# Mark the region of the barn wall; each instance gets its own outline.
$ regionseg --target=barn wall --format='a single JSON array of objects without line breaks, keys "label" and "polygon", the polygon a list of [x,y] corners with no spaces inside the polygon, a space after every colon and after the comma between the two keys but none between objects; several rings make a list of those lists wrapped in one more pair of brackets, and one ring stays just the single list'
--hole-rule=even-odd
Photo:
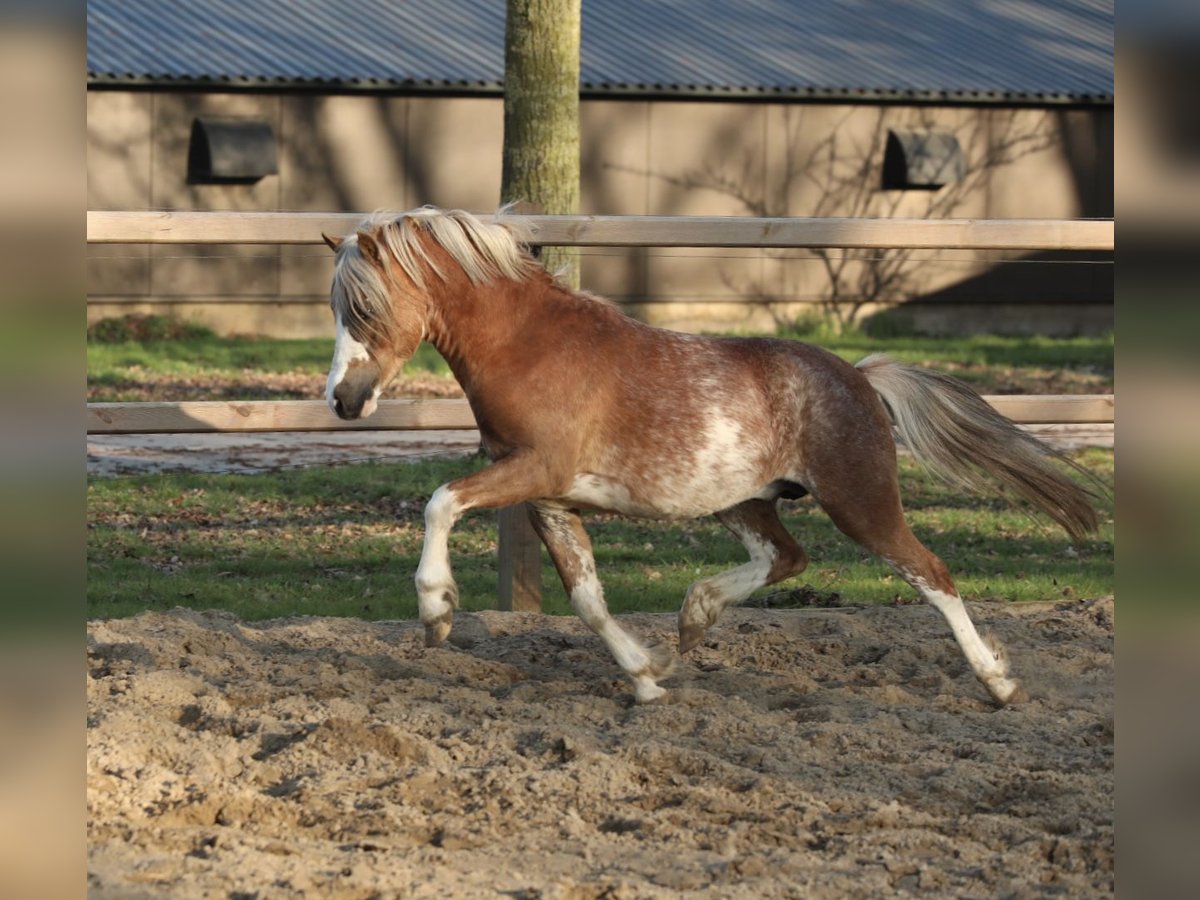
[{"label": "barn wall", "polygon": [[[582,211],[595,214],[1048,217],[1112,215],[1112,112],[751,103],[589,100],[583,103]],[[503,103],[498,99],[91,91],[88,95],[88,207],[94,209],[376,210],[409,208],[426,203],[488,212],[499,199]],[[865,318],[903,303],[907,323],[939,330],[997,326],[999,306],[985,312],[981,304],[1005,303],[1003,319],[1012,328],[1059,333],[1111,329],[1112,267],[1002,261],[1004,254],[951,251],[866,253],[638,248],[584,250],[584,287],[629,303],[631,311],[650,320],[688,329],[769,329],[815,310]],[[166,303],[225,332],[328,334],[329,254],[318,247],[89,247],[89,320]],[[186,178],[187,145],[193,117],[261,118],[272,125],[280,143],[279,172],[252,185],[188,185]],[[967,177],[936,191],[882,191],[881,166],[887,128],[952,129],[966,152]]]}]

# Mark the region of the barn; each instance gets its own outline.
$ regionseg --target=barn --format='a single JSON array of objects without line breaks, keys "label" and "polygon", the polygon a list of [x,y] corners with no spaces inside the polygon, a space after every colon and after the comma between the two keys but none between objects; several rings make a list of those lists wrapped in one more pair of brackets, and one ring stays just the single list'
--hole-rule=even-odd
[{"label": "barn", "polygon": [[[586,214],[1044,218],[1107,218],[1113,214],[1113,0],[1042,0],[1026,3],[797,0],[662,2],[582,0],[582,209]],[[432,204],[488,212],[500,202],[504,4],[482,0],[416,0],[353,10],[312,0],[190,0],[90,0],[87,12],[87,160],[89,209],[368,211]],[[824,316],[842,323],[888,323],[930,332],[1098,333],[1113,328],[1112,257],[967,251],[789,251],[623,248],[584,251],[583,286],[607,295],[647,321],[692,330],[764,330]],[[175,312],[227,332],[296,336],[328,334],[329,258],[310,247],[91,246],[87,274],[89,320],[136,311]]]}]

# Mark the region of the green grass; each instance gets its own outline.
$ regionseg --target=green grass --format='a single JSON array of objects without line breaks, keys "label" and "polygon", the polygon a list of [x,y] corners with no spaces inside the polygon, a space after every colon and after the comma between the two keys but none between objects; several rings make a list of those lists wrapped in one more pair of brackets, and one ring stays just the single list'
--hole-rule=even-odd
[{"label": "green grass", "polygon": [[[300,614],[414,619],[416,602],[413,578],[423,538],[422,507],[436,486],[483,464],[476,460],[300,469],[267,475],[167,475],[90,480],[88,488],[88,610],[91,617],[121,616],[178,606],[228,610],[247,620]],[[965,597],[1021,601],[1100,596],[1113,593],[1113,525],[1108,511],[1100,534],[1074,548],[1058,528],[995,499],[967,496],[947,489],[903,459],[901,475],[913,530],[949,564]],[[739,564],[745,559],[741,546],[712,520],[662,524],[595,515],[587,520],[611,610],[677,611],[688,583]],[[843,536],[810,501],[785,504],[785,521],[812,557],[809,570],[781,587],[809,586],[819,592],[837,592],[846,604],[905,602],[916,596],[885,567]],[[496,517],[482,513],[469,516],[453,531],[449,544],[465,610],[496,607]],[[549,562],[544,563],[545,610],[558,614],[569,612],[568,602]],[[1113,456],[1110,451],[1086,451],[1078,459],[1111,485]]]},{"label": "green grass", "polygon": [[[248,368],[269,372],[327,372],[332,358],[333,339],[284,339],[211,336],[164,340],[126,341],[111,343],[89,342],[87,348],[88,379],[101,379],[131,368],[166,374],[191,375],[206,373],[225,373],[235,375]],[[432,346],[423,343],[405,371],[425,371],[449,376],[448,366]]]},{"label": "green grass", "polygon": [[1113,376],[1115,341],[1113,335],[1090,337],[1056,338],[1037,336],[978,335],[962,337],[902,336],[880,337],[859,331],[836,335],[801,329],[781,332],[781,336],[817,344],[853,363],[872,353],[885,353],[898,361],[946,369],[986,392],[996,380],[998,370],[1051,370],[1072,369],[1098,375],[1110,382]]},{"label": "green grass", "polygon": [[[1035,390],[1044,374],[1053,391],[1075,389],[1057,377],[1064,370],[1086,373],[1090,380],[1077,386],[1080,390],[1110,389],[1113,371],[1114,345],[1113,336],[1058,339],[1039,337],[973,336],[952,338],[908,336],[881,338],[857,332],[837,335],[799,329],[782,335],[816,343],[853,362],[872,352],[885,352],[902,361],[941,367],[985,391],[1012,389],[1011,372],[1026,369],[1028,378],[1015,384],[1023,390]],[[113,327],[107,330],[114,340],[89,339],[87,347],[87,378],[96,399],[113,400],[128,399],[123,392],[145,374],[234,381],[248,369],[271,373],[300,372],[326,374],[332,357],[333,339],[281,339],[213,336],[182,331],[177,339],[119,339],[130,332]],[[451,378],[447,364],[432,346],[423,343],[403,371],[408,374],[427,373]],[[260,399],[274,399],[269,390]]]},{"label": "green grass", "polygon": [[1031,366],[1092,367],[1111,373],[1113,366],[1114,339],[1111,335],[1096,337],[1053,338],[1040,336],[1016,336],[978,335],[966,337],[933,337],[911,336],[880,338],[861,333],[854,333],[825,338],[809,337],[803,332],[792,334],[786,332],[781,335],[820,344],[847,359],[856,360],[869,353],[885,352],[897,359],[908,362],[938,362],[984,366],[1026,367]]}]

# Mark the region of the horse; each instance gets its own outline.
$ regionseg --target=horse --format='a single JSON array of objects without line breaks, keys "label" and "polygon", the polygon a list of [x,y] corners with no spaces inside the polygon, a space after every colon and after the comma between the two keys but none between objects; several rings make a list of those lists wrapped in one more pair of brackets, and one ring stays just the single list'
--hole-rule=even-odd
[{"label": "horse", "polygon": [[611,301],[563,286],[530,253],[531,228],[503,209],[493,217],[427,207],[400,214],[375,213],[344,239],[321,235],[335,254],[330,303],[337,336],[325,396],[336,416],[351,420],[372,414],[383,389],[424,339],[442,354],[466,394],[491,465],[436,488],[425,509],[425,536],[415,580],[426,645],[437,646],[448,637],[459,598],[448,555],[448,532],[467,511],[529,504],[531,524],[547,549],[577,615],[604,641],[642,703],[660,699],[675,658],[665,644],[646,646],[620,625],[608,611],[581,513],[587,510],[674,520],[713,515],[745,545],[749,562],[691,584],[678,615],[678,654],[696,648],[727,607],[805,570],[809,557],[779,519],[777,501],[810,495],[842,532],[881,559],[942,614],[976,677],[1000,707],[1024,695],[1000,644],[977,633],[945,564],[918,540],[904,518],[897,472],[897,437],[922,464],[965,488],[981,487],[989,474],[1079,538],[1098,526],[1092,495],[1052,463],[1060,455],[998,413],[969,386],[949,376],[871,355],[854,365],[819,347],[787,339],[693,335],[656,328],[626,316]]}]

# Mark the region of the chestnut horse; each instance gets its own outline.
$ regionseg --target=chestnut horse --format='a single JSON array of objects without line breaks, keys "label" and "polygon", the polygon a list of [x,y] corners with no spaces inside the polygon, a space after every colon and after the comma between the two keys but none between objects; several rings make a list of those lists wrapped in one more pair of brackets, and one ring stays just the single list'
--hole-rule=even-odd
[{"label": "chestnut horse", "polygon": [[533,525],[550,554],[577,614],[602,638],[644,702],[661,697],[673,656],[663,646],[645,647],[608,613],[580,509],[668,519],[713,515],[742,541],[751,559],[743,565],[691,584],[678,617],[680,654],[695,648],[726,607],[804,570],[809,558],[780,522],[776,501],[811,494],[840,530],[886,562],[944,616],[976,676],[1000,705],[1019,694],[1002,648],[977,634],[945,565],[914,536],[902,514],[893,430],[918,460],[970,488],[987,472],[1043,510],[1076,538],[1095,528],[1098,519],[1086,492],[1048,461],[1055,453],[1014,425],[958,380],[872,355],[854,366],[820,348],[791,340],[698,336],[659,329],[626,317],[608,301],[560,285],[527,250],[528,232],[519,220],[426,208],[397,216],[374,215],[346,239],[324,238],[337,253],[331,296],[337,339],[325,396],[338,417],[353,419],[372,414],[382,389],[425,339],[440,351],[467,395],[492,465],[437,488],[425,510],[426,536],[415,579],[427,645],[436,646],[449,635],[458,596],[448,557],[448,532],[464,512],[530,502]]}]

